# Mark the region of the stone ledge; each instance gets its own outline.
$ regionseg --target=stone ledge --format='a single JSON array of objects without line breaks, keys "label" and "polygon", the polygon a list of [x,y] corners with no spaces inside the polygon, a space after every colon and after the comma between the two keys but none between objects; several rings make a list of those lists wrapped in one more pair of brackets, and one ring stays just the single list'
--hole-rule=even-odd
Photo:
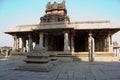
[{"label": "stone ledge", "polygon": [[46,59],[27,59],[23,61],[26,61],[24,62],[31,63],[48,63],[50,61]]},{"label": "stone ledge", "polygon": [[19,66],[19,69],[17,70],[29,71],[31,71],[40,72],[38,71],[43,72],[48,72],[52,69],[53,65],[51,63],[41,64],[34,64],[30,63],[32,64],[24,64],[23,66]]}]

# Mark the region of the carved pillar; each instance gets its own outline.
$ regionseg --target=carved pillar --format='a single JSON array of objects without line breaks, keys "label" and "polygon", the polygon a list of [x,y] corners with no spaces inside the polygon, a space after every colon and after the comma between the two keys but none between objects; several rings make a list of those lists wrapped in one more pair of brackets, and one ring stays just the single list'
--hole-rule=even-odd
[{"label": "carved pillar", "polygon": [[39,43],[43,48],[43,32],[40,32],[39,35]]},{"label": "carved pillar", "polygon": [[110,35],[108,33],[107,40],[107,50],[109,53],[110,49]]},{"label": "carved pillar", "polygon": [[15,51],[16,45],[16,40],[15,36],[13,36],[14,42],[12,50]]},{"label": "carved pillar", "polygon": [[14,42],[13,47],[13,51],[17,51],[17,36],[15,36],[17,35],[13,36]]},{"label": "carved pillar", "polygon": [[22,38],[22,52],[26,52],[26,39],[24,38]]},{"label": "carved pillar", "polygon": [[70,52],[70,48],[69,41],[69,37],[68,32],[64,32],[64,52]]},{"label": "carved pillar", "polygon": [[112,35],[110,35],[110,51],[113,52],[113,44],[112,39]]},{"label": "carved pillar", "polygon": [[109,52],[113,52],[112,39],[112,35],[109,33],[107,37],[107,51]]},{"label": "carved pillar", "polygon": [[46,34],[45,39],[45,47],[47,51],[48,49],[48,36]]},{"label": "carved pillar", "polygon": [[95,47],[94,38],[92,37],[92,33],[89,33],[88,44],[88,49],[89,55],[89,59],[92,63],[94,60],[94,53],[95,49],[94,49]]},{"label": "carved pillar", "polygon": [[104,40],[105,46],[104,47],[104,51],[107,51],[107,40],[105,36]]},{"label": "carved pillar", "polygon": [[16,35],[16,51],[19,52],[19,39]]},{"label": "carved pillar", "polygon": [[28,35],[28,51],[30,51],[34,48],[33,47],[32,37],[30,33]]},{"label": "carved pillar", "polygon": [[71,35],[71,52],[75,53],[74,52],[74,35]]}]

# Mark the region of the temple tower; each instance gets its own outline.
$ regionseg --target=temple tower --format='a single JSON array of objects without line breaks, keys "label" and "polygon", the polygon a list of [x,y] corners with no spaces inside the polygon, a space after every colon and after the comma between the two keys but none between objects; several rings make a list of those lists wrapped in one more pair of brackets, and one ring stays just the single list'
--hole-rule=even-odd
[{"label": "temple tower", "polygon": [[62,3],[58,3],[54,2],[52,5],[51,2],[48,2],[46,6],[45,15],[40,18],[41,22],[39,23],[44,23],[57,22],[70,22],[70,20],[68,16],[67,15],[67,10],[65,5],[65,1],[63,0]]}]

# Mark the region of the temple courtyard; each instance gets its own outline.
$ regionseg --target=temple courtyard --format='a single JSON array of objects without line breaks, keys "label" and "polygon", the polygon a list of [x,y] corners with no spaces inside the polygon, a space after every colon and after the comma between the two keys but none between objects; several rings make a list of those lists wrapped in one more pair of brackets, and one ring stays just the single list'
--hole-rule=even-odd
[{"label": "temple courtyard", "polygon": [[53,69],[49,72],[37,72],[27,71],[23,71],[17,70],[18,66],[22,65],[23,63],[24,65],[24,61],[23,61],[25,57],[21,56],[16,56],[18,57],[14,56],[16,57],[12,57],[8,59],[4,58],[1,57],[0,60],[0,80],[120,80],[120,63],[118,62],[83,62],[77,61],[64,63],[58,62],[58,64],[52,68]]}]

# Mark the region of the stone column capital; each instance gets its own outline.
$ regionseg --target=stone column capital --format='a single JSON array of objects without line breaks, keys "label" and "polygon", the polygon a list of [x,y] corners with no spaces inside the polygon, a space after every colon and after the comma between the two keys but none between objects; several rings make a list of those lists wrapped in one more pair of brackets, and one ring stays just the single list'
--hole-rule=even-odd
[{"label": "stone column capital", "polygon": [[68,33],[69,35],[69,31],[67,30],[62,32],[65,33],[63,34]]},{"label": "stone column capital", "polygon": [[88,37],[92,37],[93,34],[91,32],[88,34],[90,36]]},{"label": "stone column capital", "polygon": [[40,30],[39,34],[45,34],[45,32],[41,31]]},{"label": "stone column capital", "polygon": [[29,33],[28,36],[28,38],[31,38],[31,33]]}]

